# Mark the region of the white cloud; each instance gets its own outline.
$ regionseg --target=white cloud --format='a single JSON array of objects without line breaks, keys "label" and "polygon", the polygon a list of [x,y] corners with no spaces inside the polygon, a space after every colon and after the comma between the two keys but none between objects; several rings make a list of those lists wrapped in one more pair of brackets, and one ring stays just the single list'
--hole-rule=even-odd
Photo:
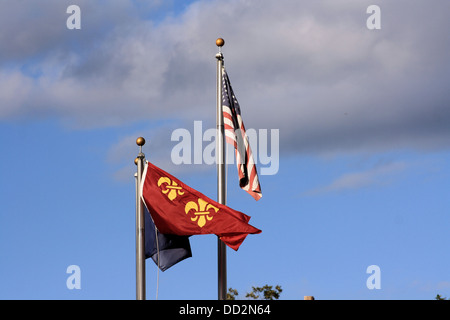
[{"label": "white cloud", "polygon": [[377,165],[367,170],[363,171],[347,173],[342,175],[327,185],[305,192],[304,195],[314,195],[332,192],[338,192],[369,187],[374,186],[387,185],[392,182],[396,175],[405,170],[407,166],[405,162],[393,162],[389,163]]},{"label": "white cloud", "polygon": [[[450,41],[446,33],[449,26],[445,8],[450,9],[449,1],[421,2],[381,1],[382,30],[369,31],[366,27],[366,9],[370,2],[353,0],[301,1],[236,0],[225,3],[215,0],[194,2],[178,15],[169,15],[154,22],[143,17],[131,1],[116,1],[102,5],[89,1],[79,1],[82,12],[82,31],[65,30],[65,3],[48,1],[15,4],[0,13],[0,41],[11,44],[0,55],[0,82],[0,116],[4,121],[12,117],[59,116],[64,122],[81,128],[132,123],[137,120],[175,118],[187,121],[213,119],[215,114],[215,40],[219,35],[225,38],[225,63],[241,106],[246,127],[280,129],[281,152],[304,152],[313,153],[382,150],[397,148],[448,148],[450,144],[450,95],[447,87],[450,75],[447,53],[450,49]],[[34,71],[33,76],[24,71],[24,66]],[[29,40],[20,42],[13,34]]]}]

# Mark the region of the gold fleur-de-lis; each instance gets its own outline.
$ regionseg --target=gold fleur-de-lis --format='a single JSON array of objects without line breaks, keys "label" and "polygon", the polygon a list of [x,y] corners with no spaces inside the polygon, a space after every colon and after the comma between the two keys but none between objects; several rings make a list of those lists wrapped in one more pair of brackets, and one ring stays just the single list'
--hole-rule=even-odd
[{"label": "gold fleur-de-lis", "polygon": [[198,226],[201,228],[206,224],[206,221],[210,221],[214,218],[213,217],[208,215],[212,214],[211,209],[216,213],[217,213],[219,209],[211,204],[200,198],[198,200],[198,205],[195,201],[191,201],[186,204],[185,209],[186,214],[187,214],[192,210],[194,210],[194,214],[196,216],[190,219],[193,221],[197,221]]},{"label": "gold fleur-de-lis", "polygon": [[178,186],[178,184],[174,181],[167,177],[161,177],[158,181],[158,187],[161,187],[161,190],[163,194],[167,194],[169,200],[173,201],[177,196],[178,195],[183,195],[185,191],[182,191],[182,188]]}]

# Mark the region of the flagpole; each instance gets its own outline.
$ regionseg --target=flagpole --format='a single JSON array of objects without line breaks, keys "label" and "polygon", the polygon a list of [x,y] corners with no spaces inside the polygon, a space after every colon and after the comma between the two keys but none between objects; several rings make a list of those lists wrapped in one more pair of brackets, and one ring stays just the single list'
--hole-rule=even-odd
[{"label": "flagpole", "polygon": [[[217,111],[216,124],[217,128],[216,145],[216,153],[217,169],[218,203],[226,205],[226,171],[225,142],[224,125],[222,105],[222,79],[223,55],[221,49],[225,42],[222,38],[219,38],[215,41],[220,51],[216,54],[217,64]],[[218,237],[218,300],[225,300],[226,298],[227,283],[226,256],[226,245]]]},{"label": "flagpole", "polygon": [[145,275],[145,233],[144,212],[143,203],[140,196],[140,188],[142,177],[145,156],[142,152],[142,147],[145,143],[145,139],[141,137],[136,139],[136,143],[139,147],[139,153],[134,163],[137,165],[136,184],[136,300],[146,300]]}]

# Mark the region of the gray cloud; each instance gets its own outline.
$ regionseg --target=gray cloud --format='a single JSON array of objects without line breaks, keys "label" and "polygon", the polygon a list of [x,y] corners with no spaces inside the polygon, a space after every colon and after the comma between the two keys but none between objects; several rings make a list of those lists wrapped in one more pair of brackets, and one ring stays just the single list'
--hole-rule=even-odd
[{"label": "gray cloud", "polygon": [[450,24],[446,15],[450,8],[448,1],[419,2],[399,1],[378,1],[382,11],[382,30],[366,29],[366,9],[372,2],[351,0],[333,1],[260,1],[251,1],[197,1],[178,14],[147,19],[131,1],[118,1],[101,7],[90,1],[79,1],[82,12],[82,31],[65,30],[66,3],[53,1],[28,2],[20,7],[17,3],[1,13],[0,43],[10,45],[0,55],[0,118],[56,115],[72,126],[85,127],[128,124],[143,119],[179,118],[185,121],[213,119],[215,114],[215,40],[219,35],[225,38],[225,63],[242,109],[246,128],[280,128],[282,152],[328,153],[409,148],[448,148],[450,144],[450,94],[448,90],[450,40],[446,34]]}]

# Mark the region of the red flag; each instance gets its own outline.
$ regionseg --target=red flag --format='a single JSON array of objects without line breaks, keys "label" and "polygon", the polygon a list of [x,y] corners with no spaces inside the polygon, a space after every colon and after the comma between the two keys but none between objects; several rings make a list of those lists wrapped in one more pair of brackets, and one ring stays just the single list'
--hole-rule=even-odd
[{"label": "red flag", "polygon": [[241,212],[234,210],[207,197],[198,191],[193,189],[168,173],[148,162],[147,162],[144,169],[143,180],[141,186],[141,194],[144,202],[150,212],[156,226],[161,233],[165,234],[186,235],[209,234],[216,234],[227,245],[232,249],[237,250],[248,234],[257,234],[262,231],[248,224],[250,217]]}]

